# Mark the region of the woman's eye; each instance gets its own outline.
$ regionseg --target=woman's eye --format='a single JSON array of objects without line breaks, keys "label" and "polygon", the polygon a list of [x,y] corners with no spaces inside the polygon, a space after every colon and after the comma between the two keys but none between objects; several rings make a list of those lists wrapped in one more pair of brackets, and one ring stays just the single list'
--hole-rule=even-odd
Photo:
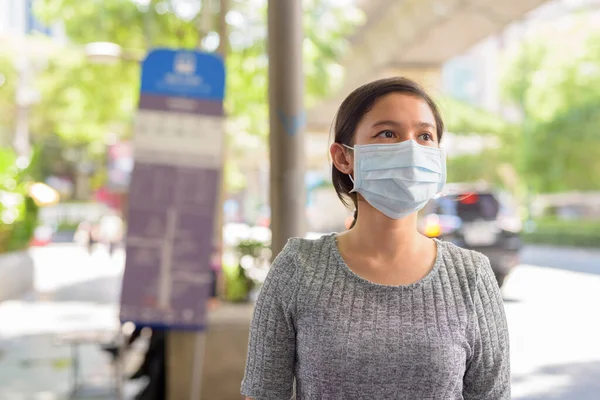
[{"label": "woman's eye", "polygon": [[433,141],[433,135],[429,133],[424,133],[419,136],[419,137],[426,141]]},{"label": "woman's eye", "polygon": [[376,136],[381,137],[388,139],[391,139],[395,137],[395,135],[392,131],[386,130],[381,132]]}]

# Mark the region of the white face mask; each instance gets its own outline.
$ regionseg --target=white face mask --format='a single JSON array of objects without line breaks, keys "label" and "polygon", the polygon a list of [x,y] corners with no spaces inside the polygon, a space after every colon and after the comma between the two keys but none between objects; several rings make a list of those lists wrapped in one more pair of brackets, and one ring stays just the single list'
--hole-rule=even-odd
[{"label": "white face mask", "polygon": [[350,177],[354,184],[353,192],[358,192],[372,206],[390,218],[399,219],[418,211],[424,207],[435,195],[441,192],[446,182],[446,159],[444,151],[436,147],[423,146],[412,140],[392,144],[372,144],[366,145],[344,146],[354,151],[354,178]]}]

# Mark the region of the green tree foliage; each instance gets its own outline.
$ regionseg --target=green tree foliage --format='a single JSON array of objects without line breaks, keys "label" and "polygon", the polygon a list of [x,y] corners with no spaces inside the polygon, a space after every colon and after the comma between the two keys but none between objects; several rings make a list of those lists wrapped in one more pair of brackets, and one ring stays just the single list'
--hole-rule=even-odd
[{"label": "green tree foliage", "polygon": [[478,154],[463,155],[451,158],[447,162],[448,175],[447,182],[474,182],[482,180],[491,183],[500,185],[504,184],[497,168],[503,163],[495,149],[485,150]]},{"label": "green tree foliage", "polygon": [[37,222],[37,212],[38,208],[28,193],[28,185],[35,180],[37,173],[36,169],[38,152],[34,152],[29,165],[23,165],[17,154],[12,149],[0,146],[0,252],[20,250],[27,247],[34,233]]},{"label": "green tree foliage", "polygon": [[[43,102],[37,109],[42,116],[37,129],[56,133],[74,143],[102,141],[105,135],[117,126],[122,131],[135,112],[139,81],[139,66],[132,62],[122,61],[112,65],[92,65],[77,47],[91,42],[104,41],[117,43],[130,54],[143,54],[152,48],[161,47],[214,50],[219,39],[216,33],[219,10],[208,4],[219,5],[216,1],[146,0],[38,0],[35,4],[37,13],[45,22],[62,21],[74,50],[61,52],[51,62],[44,74],[41,85]],[[266,0],[230,0],[231,8],[227,16],[229,35],[228,39],[226,109],[231,120],[228,144],[230,161],[257,146],[264,146],[264,140],[256,142],[251,137],[265,138],[268,132],[268,111],[267,94],[268,70],[266,40]],[[306,95],[306,104],[311,105],[335,88],[341,78],[336,66],[346,47],[345,38],[360,20],[360,15],[347,6],[337,6],[327,0],[304,1],[304,21],[306,38],[304,44]],[[239,176],[228,165],[228,176]]]},{"label": "green tree foliage", "polygon": [[503,78],[504,97],[521,108],[525,118],[521,137],[518,141],[521,147],[521,157],[520,170],[530,188],[538,192],[552,192],[574,190],[596,190],[600,189],[600,105],[600,30],[588,16],[581,16],[569,31],[557,30],[546,32],[524,44],[511,58]]},{"label": "green tree foliage", "polygon": [[458,100],[448,96],[444,96],[436,99],[443,115],[446,130],[458,134],[467,135],[472,134],[498,136],[510,135],[514,128],[514,126],[498,115],[484,109]]},{"label": "green tree foliage", "polygon": [[16,107],[15,103],[18,74],[15,68],[10,56],[7,54],[0,52],[0,144],[8,145],[10,142],[11,135],[10,133],[14,125]]},{"label": "green tree foliage", "polygon": [[120,62],[113,65],[96,65],[88,62],[81,53],[64,48],[55,58],[50,60],[38,83],[42,95],[41,100],[34,111],[33,131],[40,135],[47,133],[56,133],[64,140],[73,145],[103,143],[106,136],[114,128],[130,123],[134,112],[138,86],[139,66],[135,63]]},{"label": "green tree foliage", "polygon": [[482,180],[505,188],[516,193],[519,189],[513,179],[507,179],[506,169],[517,169],[513,166],[518,163],[518,140],[521,128],[509,122],[497,114],[447,96],[437,98],[444,120],[447,131],[459,136],[477,136],[487,140],[496,147],[484,148],[481,152],[474,154],[457,155],[450,154],[447,162],[448,176],[448,182],[472,182]]}]

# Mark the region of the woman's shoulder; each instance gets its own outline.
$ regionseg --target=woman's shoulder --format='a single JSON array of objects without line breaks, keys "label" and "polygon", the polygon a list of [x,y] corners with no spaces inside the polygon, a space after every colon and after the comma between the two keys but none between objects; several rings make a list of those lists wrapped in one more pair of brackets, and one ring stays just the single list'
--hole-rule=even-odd
[{"label": "woman's shoulder", "polygon": [[486,277],[493,276],[489,258],[480,252],[460,247],[450,242],[444,241],[439,241],[443,249],[442,260],[442,264],[448,272],[456,276],[456,279],[460,280],[467,284],[470,289],[474,289],[481,277]]},{"label": "woman's shoulder", "polygon": [[331,240],[335,245],[335,238],[331,235],[325,235],[316,239],[296,238],[298,237],[288,239],[287,243],[277,256],[273,260],[265,281],[265,286],[275,286],[274,291],[268,292],[272,295],[280,296],[281,298],[292,299],[296,290],[303,279],[311,275],[314,271],[323,261],[328,262],[329,259],[328,252]]},{"label": "woman's shoulder", "polygon": [[295,237],[289,239],[283,249],[276,258],[285,259],[289,261],[294,261],[297,265],[299,264],[305,267],[322,264],[323,261],[328,262],[331,247],[335,245],[335,234],[332,233],[320,236],[320,237],[311,239],[307,238]]},{"label": "woman's shoulder", "polygon": [[331,246],[336,244],[334,234],[329,234],[314,239],[295,237],[289,239],[284,247],[281,251],[274,259],[272,263],[271,270],[278,275],[282,274],[287,276],[300,274],[301,275],[325,263],[329,262],[330,256]]}]

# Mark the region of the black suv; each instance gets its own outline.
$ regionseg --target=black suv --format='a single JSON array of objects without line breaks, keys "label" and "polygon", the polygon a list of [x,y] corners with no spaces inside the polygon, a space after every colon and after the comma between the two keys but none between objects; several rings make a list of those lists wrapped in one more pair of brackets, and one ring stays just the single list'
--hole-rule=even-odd
[{"label": "black suv", "polygon": [[430,237],[435,237],[452,242],[461,247],[478,251],[489,257],[493,270],[500,288],[512,268],[519,263],[519,253],[522,243],[520,238],[521,222],[516,206],[510,196],[503,192],[493,189],[486,185],[454,184],[448,184],[445,191],[449,194],[431,200],[420,213],[419,228],[422,233]]}]

